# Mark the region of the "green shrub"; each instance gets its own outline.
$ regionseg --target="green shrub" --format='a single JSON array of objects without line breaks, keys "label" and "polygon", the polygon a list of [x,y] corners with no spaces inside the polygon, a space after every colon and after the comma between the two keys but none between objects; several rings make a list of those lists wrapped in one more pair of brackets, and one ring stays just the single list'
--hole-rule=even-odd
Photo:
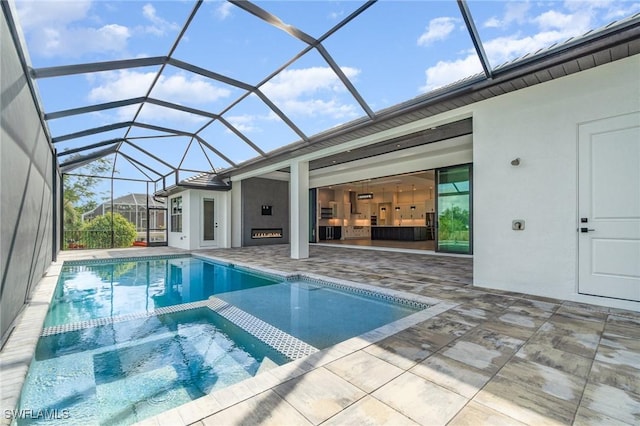
[{"label": "green shrub", "polygon": [[84,228],[87,240],[87,248],[110,248],[112,243],[111,236],[112,229],[111,222],[113,216],[113,247],[131,247],[137,235],[135,226],[121,215],[117,213],[107,213],[104,215],[96,217],[87,223]]}]

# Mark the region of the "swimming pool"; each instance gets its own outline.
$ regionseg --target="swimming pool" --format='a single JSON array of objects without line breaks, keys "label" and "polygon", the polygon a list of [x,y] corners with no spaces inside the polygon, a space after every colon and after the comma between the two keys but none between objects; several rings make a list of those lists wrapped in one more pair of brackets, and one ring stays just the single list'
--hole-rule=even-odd
[{"label": "swimming pool", "polygon": [[260,273],[240,267],[189,257],[173,257],[115,262],[97,262],[65,264],[22,394],[19,409],[68,411],[70,424],[87,423],[129,424],[138,421],[283,364],[412,314],[426,307],[426,305],[347,286],[343,284],[297,276],[282,276]]}]

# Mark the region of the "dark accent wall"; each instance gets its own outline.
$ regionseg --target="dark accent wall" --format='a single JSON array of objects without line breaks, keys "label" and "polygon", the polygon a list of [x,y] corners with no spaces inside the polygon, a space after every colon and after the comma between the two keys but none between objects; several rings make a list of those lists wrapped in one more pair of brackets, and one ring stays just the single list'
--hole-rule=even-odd
[{"label": "dark accent wall", "polygon": [[[290,242],[289,215],[289,182],[258,178],[251,178],[242,181],[242,246],[249,246],[285,244]],[[260,228],[264,229],[275,228],[283,228],[283,238],[263,239],[251,239],[251,228]],[[262,205],[272,206],[272,216],[262,216]]]},{"label": "dark accent wall", "polygon": [[4,3],[1,23],[2,57],[0,64],[1,115],[0,152],[0,260],[1,271],[0,294],[0,343],[4,343],[10,332],[12,324],[22,309],[36,285],[49,267],[55,251],[53,236],[54,205],[61,205],[53,202],[54,193],[55,159],[41,122],[8,22]]}]

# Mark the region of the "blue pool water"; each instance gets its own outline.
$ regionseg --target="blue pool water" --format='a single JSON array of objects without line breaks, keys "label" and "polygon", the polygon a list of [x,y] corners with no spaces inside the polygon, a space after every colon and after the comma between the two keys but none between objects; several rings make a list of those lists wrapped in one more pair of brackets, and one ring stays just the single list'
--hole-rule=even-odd
[{"label": "blue pool water", "polygon": [[227,292],[273,284],[279,281],[272,278],[189,257],[64,266],[44,327],[73,323],[99,318],[123,315],[143,311],[150,312],[157,308],[197,301],[205,300],[210,296]]},{"label": "blue pool water", "polygon": [[[19,408],[27,410],[67,410],[68,418],[56,420],[57,424],[131,424],[247,378],[296,358],[366,332],[416,312],[419,308],[390,302],[373,294],[349,291],[337,286],[303,280],[287,281],[225,265],[188,257],[64,266],[23,391]],[[284,349],[283,342],[295,342],[290,348],[303,348],[303,353]],[[20,424],[38,423],[41,419],[28,419]]]},{"label": "blue pool water", "polygon": [[[131,424],[255,375],[259,370],[286,363],[288,359],[207,308],[192,310],[117,323],[47,336],[40,338],[21,398],[20,408],[62,413],[66,409],[70,418],[57,420],[54,424]],[[40,419],[24,419],[19,424],[47,423]]]},{"label": "blue pool water", "polygon": [[265,287],[256,287],[242,291],[222,294],[217,297],[241,309],[319,349],[323,349],[352,337],[356,336],[414,313],[417,309],[391,303],[382,299],[357,294],[299,280],[280,283]]}]

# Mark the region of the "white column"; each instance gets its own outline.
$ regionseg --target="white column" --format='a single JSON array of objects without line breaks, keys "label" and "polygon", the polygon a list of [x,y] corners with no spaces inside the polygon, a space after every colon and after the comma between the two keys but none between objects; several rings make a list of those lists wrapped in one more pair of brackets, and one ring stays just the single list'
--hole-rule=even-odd
[{"label": "white column", "polygon": [[291,258],[296,259],[303,259],[309,257],[309,239],[308,235],[309,231],[309,162],[292,162],[290,169],[291,174],[290,185],[290,234]]},{"label": "white column", "polygon": [[230,220],[231,228],[231,247],[242,247],[242,180],[232,181],[231,198],[230,196],[231,202]]}]

